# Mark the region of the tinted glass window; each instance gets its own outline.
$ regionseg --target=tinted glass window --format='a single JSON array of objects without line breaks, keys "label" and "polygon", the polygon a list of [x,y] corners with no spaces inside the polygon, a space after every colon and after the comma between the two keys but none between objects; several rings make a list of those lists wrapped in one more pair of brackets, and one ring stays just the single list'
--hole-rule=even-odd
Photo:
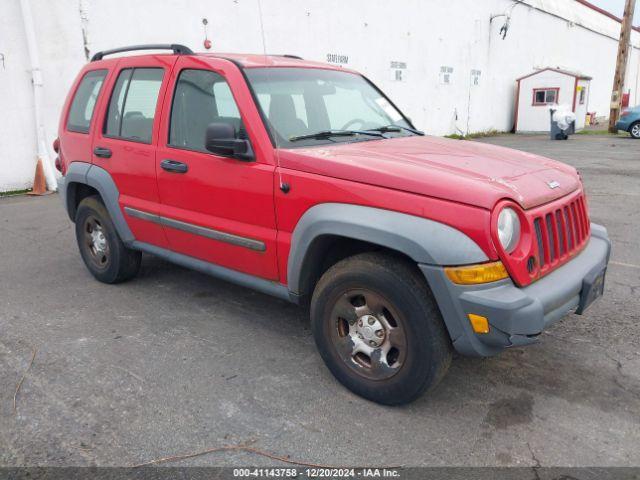
[{"label": "tinted glass window", "polygon": [[222,117],[230,117],[239,119],[240,115],[228,84],[222,78],[218,76],[220,79],[213,84],[213,94],[215,101],[218,115]]},{"label": "tinted glass window", "polygon": [[161,86],[163,75],[163,69],[157,68],[138,68],[122,70],[117,80],[111,98],[105,126],[105,133],[110,136],[119,137],[125,139],[150,143],[152,138],[152,131],[159,91]]},{"label": "tinted glass window", "polygon": [[86,73],[81,81],[71,105],[67,125],[67,130],[83,133],[88,133],[95,105],[108,70],[94,70]]},{"label": "tinted glass window", "polygon": [[116,82],[110,101],[107,117],[105,131],[106,134],[112,136],[120,136],[120,120],[124,102],[124,96],[126,92],[126,88],[130,79],[132,68],[121,72]]},{"label": "tinted glass window", "polygon": [[330,130],[369,130],[393,126],[402,127],[393,129],[387,136],[401,136],[413,134],[404,129],[411,126],[402,114],[390,102],[383,94],[363,77],[352,73],[332,70],[297,68],[246,68],[246,74],[257,98],[264,117],[268,120],[267,126],[273,135],[278,146],[309,145],[328,143],[371,140],[379,137],[362,135],[325,138],[294,139],[294,137],[307,135]]},{"label": "tinted glass window", "polygon": [[228,85],[222,76],[212,71],[188,69],[181,71],[175,90],[172,108],[169,144],[173,146],[206,152],[205,145],[205,135],[207,127],[210,123],[226,123],[234,126],[237,138],[246,138],[246,133],[242,124],[237,106]]}]

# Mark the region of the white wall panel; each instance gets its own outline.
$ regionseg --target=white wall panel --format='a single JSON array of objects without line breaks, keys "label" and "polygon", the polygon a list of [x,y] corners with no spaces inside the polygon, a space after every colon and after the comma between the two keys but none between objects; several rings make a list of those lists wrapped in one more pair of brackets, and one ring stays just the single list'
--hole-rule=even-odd
[{"label": "white wall panel", "polygon": [[[326,62],[328,53],[347,57],[346,67],[362,71],[391,96],[419,127],[434,135],[489,130],[509,130],[513,127],[516,78],[543,67],[559,67],[592,76],[589,110],[607,116],[620,24],[572,0],[526,0],[529,6],[508,0],[460,0],[445,2],[437,0],[261,0],[267,50],[272,53],[291,53]],[[202,18],[207,17],[209,34],[216,52],[263,52],[258,0],[107,0],[32,0],[46,92],[45,112],[49,145],[56,135],[59,111],[72,80],[85,60],[81,15],[84,11],[87,46],[90,52],[129,44],[180,42],[201,51],[204,34]],[[5,67],[0,69],[0,191],[30,186],[35,162],[35,142],[31,82],[19,0],[2,0],[0,19],[0,53],[5,54]],[[632,89],[632,103],[639,100],[640,34],[634,31],[626,85]],[[497,34],[506,17],[489,18],[510,12],[510,28],[504,41]],[[396,80],[391,62],[405,63],[401,81]],[[441,67],[451,67],[450,85],[442,83]],[[471,70],[480,70],[478,85],[472,85]]]}]

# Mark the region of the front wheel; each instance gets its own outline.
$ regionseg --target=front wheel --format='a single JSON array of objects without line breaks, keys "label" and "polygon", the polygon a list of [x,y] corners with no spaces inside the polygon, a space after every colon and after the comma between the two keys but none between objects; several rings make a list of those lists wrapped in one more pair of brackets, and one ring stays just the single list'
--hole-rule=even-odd
[{"label": "front wheel", "polygon": [[438,308],[426,283],[414,266],[398,257],[376,253],[364,253],[346,259],[331,267],[321,278],[314,291],[311,304],[311,323],[316,344],[325,363],[336,378],[354,393],[378,403],[393,405],[411,402],[426,390],[435,386],[445,374],[451,361],[451,344]]},{"label": "front wheel", "polygon": [[631,125],[629,129],[629,132],[632,138],[636,139],[640,139],[640,121],[638,121]]}]

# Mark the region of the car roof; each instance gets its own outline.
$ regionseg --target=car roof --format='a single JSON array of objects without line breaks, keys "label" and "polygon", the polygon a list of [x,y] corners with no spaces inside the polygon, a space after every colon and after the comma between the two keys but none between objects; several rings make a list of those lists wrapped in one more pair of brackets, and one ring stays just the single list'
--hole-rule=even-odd
[{"label": "car roof", "polygon": [[[307,68],[314,68],[344,71],[355,73],[353,70],[347,69],[337,65],[306,60],[292,55],[280,55],[241,53],[194,53],[187,56],[224,59],[232,62],[244,68],[262,68],[271,67],[284,68],[288,67]],[[117,61],[125,56],[119,55],[117,56],[105,58],[91,63],[99,63],[106,66]],[[136,55],[126,55],[126,58],[136,57],[141,58],[153,56],[175,56],[175,54],[153,53],[148,54]]]},{"label": "car roof", "polygon": [[280,55],[250,54],[226,53],[200,53],[195,55],[201,56],[227,59],[240,64],[246,68],[273,67],[292,67],[319,68],[337,70],[343,70],[340,66],[319,62],[305,60],[299,57],[284,54]]}]

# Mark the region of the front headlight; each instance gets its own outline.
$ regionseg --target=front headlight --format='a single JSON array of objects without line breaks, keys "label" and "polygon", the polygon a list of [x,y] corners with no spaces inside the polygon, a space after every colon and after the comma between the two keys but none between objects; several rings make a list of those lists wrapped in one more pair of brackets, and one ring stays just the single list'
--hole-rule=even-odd
[{"label": "front headlight", "polygon": [[506,207],[500,212],[497,223],[499,240],[504,250],[509,253],[513,251],[519,242],[520,236],[520,222],[517,213],[512,208]]}]

